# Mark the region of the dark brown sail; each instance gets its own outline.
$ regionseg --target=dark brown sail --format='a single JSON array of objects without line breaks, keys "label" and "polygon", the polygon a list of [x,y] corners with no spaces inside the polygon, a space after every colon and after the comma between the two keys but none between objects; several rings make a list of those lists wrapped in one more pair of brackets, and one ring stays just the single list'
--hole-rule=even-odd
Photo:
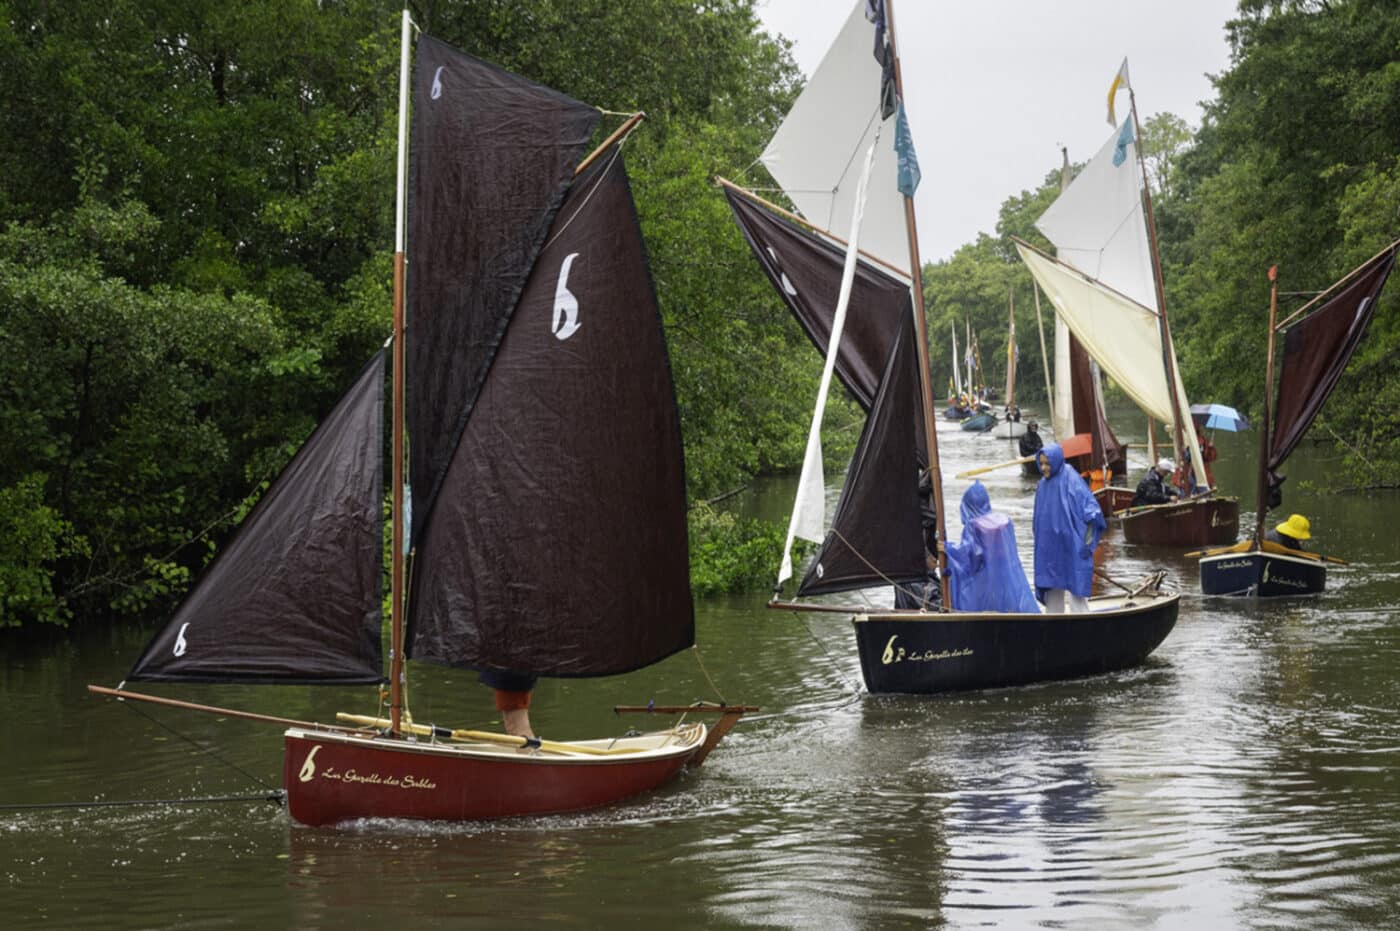
[{"label": "dark brown sail", "polygon": [[678,415],[661,322],[625,169],[616,148],[581,176],[570,191],[519,301],[443,481],[437,505],[422,532],[410,594],[408,656],[451,666],[506,669],[550,676],[596,676],[625,672],[654,662],[693,643],[694,627],[689,577],[683,455]]},{"label": "dark brown sail", "polygon": [[1267,467],[1270,487],[1277,488],[1284,480],[1273,471],[1281,466],[1309,428],[1329,396],[1364,335],[1375,310],[1375,301],[1395,263],[1396,246],[1376,256],[1360,269],[1346,286],[1315,311],[1287,328],[1277,391],[1277,402]]},{"label": "dark brown sail", "polygon": [[408,421],[415,538],[431,512],[439,484],[546,233],[598,121],[598,111],[560,93],[525,80],[424,35],[419,38],[413,84],[407,310]]},{"label": "dark brown sail", "polygon": [[1106,463],[1115,474],[1122,474],[1126,471],[1125,450],[1110,428],[1103,406],[1098,373],[1095,365],[1076,337],[1066,328],[1070,341],[1071,390],[1075,433],[1089,433],[1091,440],[1090,469],[1101,469]]},{"label": "dark brown sail", "polygon": [[[825,356],[843,275],[845,251],[727,188],[725,192],[738,225],[764,272],[819,352]],[[836,374],[865,410],[870,410],[902,321],[911,316],[909,284],[879,271],[862,260],[857,268],[835,368]]]},{"label": "dark brown sail", "polygon": [[351,684],[377,682],[383,678],[381,643],[384,353],[373,358],[351,389],[305,443],[201,577],[169,623],[151,641],[127,678],[132,680]]},{"label": "dark brown sail", "polygon": [[880,387],[848,470],[830,532],[798,589],[799,596],[845,591],[874,585],[922,580],[926,574],[925,551],[918,493],[919,467],[912,453],[918,416],[918,372],[912,315],[905,315],[883,371]]}]

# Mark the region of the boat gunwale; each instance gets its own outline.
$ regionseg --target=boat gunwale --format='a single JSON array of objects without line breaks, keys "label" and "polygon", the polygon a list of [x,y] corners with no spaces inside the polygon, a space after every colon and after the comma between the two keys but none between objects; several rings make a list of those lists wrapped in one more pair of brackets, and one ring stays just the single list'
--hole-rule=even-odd
[{"label": "boat gunwale", "polygon": [[[488,763],[518,763],[532,765],[592,765],[615,766],[645,762],[649,763],[693,755],[703,747],[710,730],[703,722],[695,722],[699,736],[687,743],[670,746],[644,747],[632,752],[601,756],[590,753],[521,752],[525,747],[473,741],[449,742],[404,739],[386,734],[333,731],[297,726],[286,728],[283,738],[334,743],[369,750],[415,754]],[[625,747],[628,741],[654,739],[669,732],[661,731],[613,739],[595,739],[580,741],[549,741],[554,745],[572,743],[592,749]]]},{"label": "boat gunwale", "polygon": [[[1090,620],[1140,613],[1144,609],[1161,608],[1180,601],[1181,592],[1167,590],[1150,594],[1144,593],[1133,596],[1121,595],[1103,595],[1090,599],[1091,609],[1085,612],[1057,613],[979,612],[930,612],[911,610],[893,610],[885,612],[853,612],[852,623],[861,623],[869,621],[956,622],[973,622],[984,623],[1013,620],[1040,621],[1054,620],[1059,621]],[[1118,607],[1093,609],[1094,602],[1122,602]]]}]

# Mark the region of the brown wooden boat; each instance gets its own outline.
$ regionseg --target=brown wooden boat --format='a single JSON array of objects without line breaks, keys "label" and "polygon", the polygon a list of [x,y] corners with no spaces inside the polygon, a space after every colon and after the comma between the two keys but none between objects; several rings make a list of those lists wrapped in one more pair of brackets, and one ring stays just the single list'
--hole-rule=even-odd
[{"label": "brown wooden boat", "polygon": [[1130,543],[1168,547],[1214,546],[1232,543],[1237,538],[1239,523],[1239,499],[1234,497],[1210,495],[1174,503],[1133,507],[1115,512],[1123,529],[1125,541]]}]

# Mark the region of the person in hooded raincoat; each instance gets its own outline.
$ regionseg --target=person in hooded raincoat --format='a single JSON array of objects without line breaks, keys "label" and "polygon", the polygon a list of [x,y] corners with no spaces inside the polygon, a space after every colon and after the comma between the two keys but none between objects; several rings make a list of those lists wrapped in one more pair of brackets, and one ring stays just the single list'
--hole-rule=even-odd
[{"label": "person in hooded raincoat", "polygon": [[992,510],[986,487],[978,480],[964,493],[961,504],[963,527],[961,542],[945,544],[953,610],[1017,613],[1039,613],[1040,609],[1030,588],[1016,546],[1014,526],[1007,515]]},{"label": "person in hooded raincoat", "polygon": [[1035,494],[1032,529],[1034,540],[1034,579],[1037,596],[1050,613],[1087,611],[1093,578],[1093,554],[1106,527],[1102,510],[1084,480],[1072,469],[1065,468],[1063,451],[1058,443],[1044,447],[1036,456],[1042,475]]}]

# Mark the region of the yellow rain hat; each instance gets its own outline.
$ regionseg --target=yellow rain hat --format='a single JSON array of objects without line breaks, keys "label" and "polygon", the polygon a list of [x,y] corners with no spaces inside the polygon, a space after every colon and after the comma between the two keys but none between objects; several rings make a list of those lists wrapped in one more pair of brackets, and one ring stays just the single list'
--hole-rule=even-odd
[{"label": "yellow rain hat", "polygon": [[1297,513],[1290,515],[1285,521],[1275,526],[1275,530],[1279,533],[1298,540],[1310,540],[1310,524],[1307,518]]}]

